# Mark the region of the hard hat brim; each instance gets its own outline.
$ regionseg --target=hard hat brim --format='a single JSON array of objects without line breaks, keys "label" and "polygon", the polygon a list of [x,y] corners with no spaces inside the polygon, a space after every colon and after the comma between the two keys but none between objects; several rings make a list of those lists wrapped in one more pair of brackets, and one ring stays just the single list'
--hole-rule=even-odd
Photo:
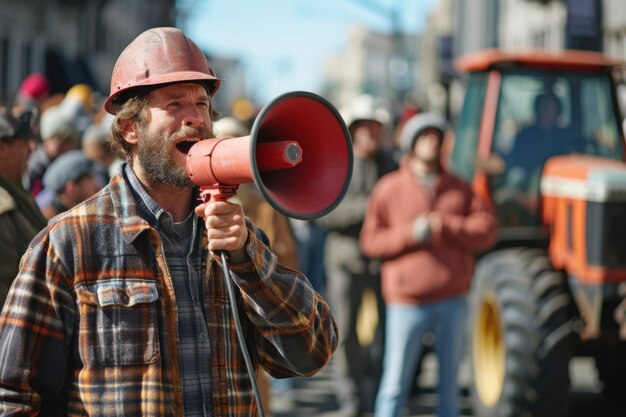
[{"label": "hard hat brim", "polygon": [[[104,105],[105,110],[109,113],[114,115],[118,112],[115,104],[116,100],[128,92],[135,89],[141,89],[145,92],[158,88],[163,85],[168,84],[175,84],[189,82],[202,82],[207,86],[207,90],[210,96],[213,96],[219,87],[221,79],[201,72],[193,71],[180,71],[149,78],[120,89],[108,97]],[[153,87],[146,90],[145,87]]]}]

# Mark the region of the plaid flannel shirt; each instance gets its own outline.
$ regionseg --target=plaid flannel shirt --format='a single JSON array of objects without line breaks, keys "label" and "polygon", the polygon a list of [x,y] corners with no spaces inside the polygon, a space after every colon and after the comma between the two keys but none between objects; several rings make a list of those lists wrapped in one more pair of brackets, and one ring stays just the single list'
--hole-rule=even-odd
[{"label": "plaid flannel shirt", "polygon": [[[59,217],[34,239],[26,253],[0,318],[0,413],[4,416],[30,415],[109,416],[183,416],[182,386],[176,345],[177,313],[174,292],[158,232],[139,216],[131,190],[124,177],[118,174],[102,191]],[[251,262],[230,265],[238,294],[238,307],[243,329],[255,368],[260,365],[276,377],[312,375],[328,362],[337,345],[337,330],[328,306],[302,274],[278,264],[262,231],[249,222],[249,237],[245,246]],[[204,282],[204,306],[211,347],[211,372],[212,399],[215,416],[255,416],[257,412],[254,396],[237,339],[226,287],[218,263],[210,256]]]}]

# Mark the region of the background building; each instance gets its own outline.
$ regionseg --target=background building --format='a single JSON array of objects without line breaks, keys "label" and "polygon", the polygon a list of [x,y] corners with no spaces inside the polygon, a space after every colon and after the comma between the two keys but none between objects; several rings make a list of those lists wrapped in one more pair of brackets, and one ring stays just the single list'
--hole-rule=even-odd
[{"label": "background building", "polygon": [[175,0],[0,0],[0,88],[0,104],[13,100],[21,81],[31,72],[42,72],[50,79],[52,93],[65,92],[72,84],[87,83],[100,92],[108,95],[111,71],[118,55],[132,39],[149,27],[160,26],[173,26],[176,18]]},{"label": "background building", "polygon": [[455,32],[455,55],[459,56],[476,50],[497,47],[508,49],[520,49],[537,48],[550,50],[577,49],[607,51],[615,46],[604,47],[607,36],[611,38],[610,42],[623,43],[624,29],[626,25],[626,13],[623,1],[617,0],[475,0],[471,2],[460,0],[454,0]]},{"label": "background building", "polygon": [[339,106],[343,106],[359,94],[366,93],[387,99],[391,102],[401,101],[406,94],[412,92],[420,83],[419,74],[415,69],[415,63],[418,59],[419,45],[419,36],[410,36],[399,34],[390,34],[378,33],[359,26],[352,29],[349,36],[346,50],[340,54],[329,58],[326,68],[324,94],[330,101]]},{"label": "background building", "polygon": [[626,62],[626,5],[623,0],[604,0],[603,7],[603,20],[604,50],[610,55]]},{"label": "background building", "polygon": [[499,13],[501,0],[453,0],[452,11],[451,13],[454,19],[454,30],[455,38],[454,51],[456,56],[481,49],[498,46],[498,27],[500,15]]}]

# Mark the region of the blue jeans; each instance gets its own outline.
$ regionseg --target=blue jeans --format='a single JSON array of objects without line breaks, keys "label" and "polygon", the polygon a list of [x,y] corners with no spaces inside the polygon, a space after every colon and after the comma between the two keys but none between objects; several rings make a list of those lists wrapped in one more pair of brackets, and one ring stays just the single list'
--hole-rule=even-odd
[{"label": "blue jeans", "polygon": [[422,341],[425,334],[431,331],[435,336],[434,350],[438,361],[439,377],[437,389],[438,398],[437,417],[457,417],[459,412],[459,390],[457,376],[463,351],[466,317],[468,309],[466,297],[463,296],[424,305],[388,305],[386,311],[385,350],[383,364],[383,374],[376,400],[375,417],[398,417],[404,411],[412,385],[417,363],[423,347]]}]

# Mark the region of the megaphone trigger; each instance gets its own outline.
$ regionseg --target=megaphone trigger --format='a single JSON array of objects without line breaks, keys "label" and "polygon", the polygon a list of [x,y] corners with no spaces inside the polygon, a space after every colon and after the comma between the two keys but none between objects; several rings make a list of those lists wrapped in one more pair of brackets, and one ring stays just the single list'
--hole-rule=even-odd
[{"label": "megaphone trigger", "polygon": [[204,188],[200,188],[199,200],[207,204],[210,201],[227,201],[231,198],[235,196],[238,188],[238,185],[231,186],[219,184],[215,184],[214,187]]}]

